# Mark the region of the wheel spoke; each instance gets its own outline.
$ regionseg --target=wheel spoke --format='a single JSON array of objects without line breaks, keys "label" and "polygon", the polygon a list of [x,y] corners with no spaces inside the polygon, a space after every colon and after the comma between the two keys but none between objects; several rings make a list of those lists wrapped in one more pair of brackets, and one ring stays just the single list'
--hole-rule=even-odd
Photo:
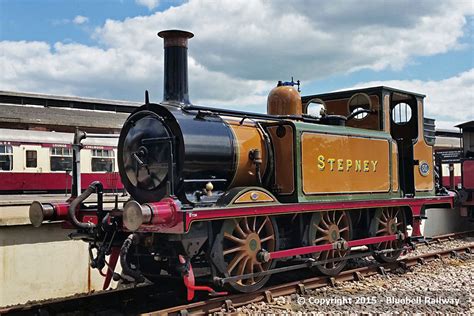
[{"label": "wheel spoke", "polygon": [[328,240],[328,236],[326,235],[323,236],[318,238],[313,241],[314,244],[318,243],[319,241]]},{"label": "wheel spoke", "polygon": [[238,274],[239,275],[243,275],[245,271],[245,269],[247,262],[251,259],[247,257],[246,256],[245,260],[243,260],[239,263]]},{"label": "wheel spoke", "polygon": [[273,240],[275,239],[274,235],[270,235],[260,240],[262,244],[264,242],[265,242],[269,240]]},{"label": "wheel spoke", "polygon": [[385,232],[386,230],[384,227],[383,229],[379,229],[376,233],[376,235],[377,235],[382,232]]},{"label": "wheel spoke", "polygon": [[326,218],[326,222],[329,226],[331,223],[330,212],[324,212],[324,214]]},{"label": "wheel spoke", "polygon": [[[349,232],[349,224],[345,224],[347,225],[341,228],[339,228],[339,233],[341,238],[342,234],[341,233],[346,231]],[[347,236],[347,238],[349,237],[349,233],[347,233],[343,234]]]},{"label": "wheel spoke", "polygon": [[316,229],[323,233],[327,233],[329,231],[327,230],[326,230],[320,227],[321,226],[316,226]]},{"label": "wheel spoke", "polygon": [[256,230],[256,225],[257,217],[253,217],[253,221],[252,230],[254,233]]},{"label": "wheel spoke", "polygon": [[328,259],[329,251],[323,251],[321,257],[321,261],[327,260]]},{"label": "wheel spoke", "polygon": [[243,220],[244,225],[244,229],[245,229],[247,233],[251,233],[251,231],[248,224],[248,219],[245,217]]},{"label": "wheel spoke", "polygon": [[340,223],[345,216],[345,213],[343,212],[342,211],[336,225],[339,226]]},{"label": "wheel spoke", "polygon": [[[245,270],[247,274],[253,274],[254,271],[253,266],[253,261],[251,260],[247,261],[247,262]],[[249,284],[251,284],[255,283],[255,280],[253,275],[250,279],[247,279],[248,282],[249,280]]]},{"label": "wheel spoke", "polygon": [[249,261],[250,273],[254,273],[254,265],[253,260],[251,260]]},{"label": "wheel spoke", "polygon": [[330,225],[327,222],[325,218],[325,213],[327,212],[325,212],[321,215],[320,220],[320,224],[322,224],[327,228],[329,228]]},{"label": "wheel spoke", "polygon": [[386,225],[387,221],[388,220],[383,220],[380,218],[376,218],[376,219],[380,224],[385,225]]},{"label": "wheel spoke", "polygon": [[243,239],[239,239],[241,238],[235,237],[235,236],[228,233],[224,233],[224,238],[238,244],[245,244],[245,240]]},{"label": "wheel spoke", "polygon": [[334,211],[333,214],[333,221],[331,222],[336,223],[336,211]]},{"label": "wheel spoke", "polygon": [[257,234],[260,234],[261,231],[264,227],[268,220],[268,217],[265,217],[265,219],[262,223],[258,230],[257,229]]},{"label": "wheel spoke", "polygon": [[237,265],[246,255],[245,253],[240,253],[235,256],[229,264],[227,270],[230,275],[233,270],[234,270]]},{"label": "wheel spoke", "polygon": [[243,231],[239,224],[239,220],[238,222],[235,218],[234,220],[235,224],[235,231],[241,236],[239,237],[246,238],[247,234]]},{"label": "wheel spoke", "polygon": [[334,257],[334,249],[330,250],[328,252],[328,260],[331,259],[335,258]]},{"label": "wheel spoke", "polygon": [[244,250],[245,250],[245,246],[238,246],[236,247],[230,248],[223,251],[224,256],[225,255],[239,251]]},{"label": "wheel spoke", "polygon": [[[332,256],[333,250],[329,250],[328,252],[327,250],[327,256],[326,260],[330,260],[333,259],[333,254]],[[334,267],[332,263],[333,262],[328,262],[324,264],[324,267],[328,269],[330,269],[330,266]]]}]

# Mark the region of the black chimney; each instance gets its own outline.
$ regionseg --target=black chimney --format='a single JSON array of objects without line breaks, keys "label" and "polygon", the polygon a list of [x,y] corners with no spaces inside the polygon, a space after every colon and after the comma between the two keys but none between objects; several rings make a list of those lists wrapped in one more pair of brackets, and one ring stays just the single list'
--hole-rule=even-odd
[{"label": "black chimney", "polygon": [[158,33],[158,36],[164,39],[164,97],[163,101],[177,102],[183,104],[189,104],[188,83],[187,56],[187,40],[195,35],[190,32],[178,30],[166,30]]}]

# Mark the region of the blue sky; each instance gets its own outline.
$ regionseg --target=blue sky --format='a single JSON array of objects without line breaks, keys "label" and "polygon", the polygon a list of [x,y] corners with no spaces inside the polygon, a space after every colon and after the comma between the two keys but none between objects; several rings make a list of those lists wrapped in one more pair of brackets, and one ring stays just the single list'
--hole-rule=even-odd
[{"label": "blue sky", "polygon": [[[156,8],[151,11],[146,7],[133,1],[107,0],[34,0],[0,0],[0,24],[1,40],[8,40],[45,41],[52,44],[58,41],[71,41],[91,45],[96,43],[90,38],[93,28],[101,25],[108,19],[122,20],[131,17],[150,14],[150,12],[164,10],[173,5],[179,5],[179,1],[161,1]],[[66,21],[71,21],[78,15],[87,17],[89,22],[85,25],[77,25]]]},{"label": "blue sky", "polygon": [[[196,36],[190,43],[190,77],[191,99],[201,104],[264,111],[266,95],[277,80],[302,79],[302,94],[311,94],[371,84],[390,84],[427,94],[433,104],[428,112],[432,116],[440,116],[447,126],[467,116],[473,118],[472,80],[474,64],[474,4],[471,0],[449,1],[342,1],[213,1],[193,0],[188,2],[156,0],[116,1],[0,0],[0,66],[4,75],[0,79],[0,89],[74,95],[140,101],[146,87],[158,98],[161,94],[162,58],[161,43],[155,34],[162,29],[179,27],[193,31]],[[463,116],[442,112],[447,100],[457,100]],[[440,95],[440,88],[458,91],[452,96]]]}]

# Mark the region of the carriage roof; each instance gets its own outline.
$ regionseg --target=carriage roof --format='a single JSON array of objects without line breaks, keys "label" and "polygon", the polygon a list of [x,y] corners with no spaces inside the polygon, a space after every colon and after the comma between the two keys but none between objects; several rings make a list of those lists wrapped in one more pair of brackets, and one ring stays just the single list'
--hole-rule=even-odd
[{"label": "carriage roof", "polygon": [[[13,129],[0,129],[0,142],[9,142],[30,143],[53,144],[64,144],[68,145],[72,144],[74,135],[73,133],[56,132],[48,131],[23,130]],[[107,146],[116,147],[118,142],[118,138],[108,138],[104,139],[100,138],[87,138],[82,142],[84,145],[95,146]]]}]

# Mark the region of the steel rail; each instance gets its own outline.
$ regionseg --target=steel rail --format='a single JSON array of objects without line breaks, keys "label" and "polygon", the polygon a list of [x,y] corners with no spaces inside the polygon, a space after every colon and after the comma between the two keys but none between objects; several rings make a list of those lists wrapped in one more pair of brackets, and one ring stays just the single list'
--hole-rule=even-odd
[{"label": "steel rail", "polygon": [[474,234],[474,230],[470,230],[468,231],[456,232],[452,233],[444,234],[426,238],[423,240],[416,243],[419,244],[423,244],[430,245],[428,244],[438,243],[455,240],[460,238],[462,237],[466,237]]}]

